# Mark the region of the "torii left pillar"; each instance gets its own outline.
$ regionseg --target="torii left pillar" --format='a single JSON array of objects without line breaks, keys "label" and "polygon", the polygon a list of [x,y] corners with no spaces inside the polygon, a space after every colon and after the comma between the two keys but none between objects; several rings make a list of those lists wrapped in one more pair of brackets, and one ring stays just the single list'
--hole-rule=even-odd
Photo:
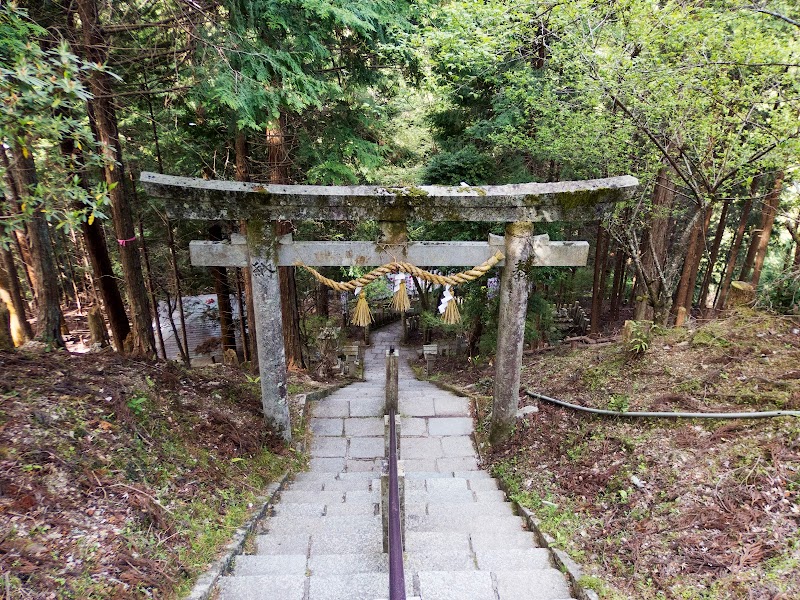
[{"label": "torii left pillar", "polygon": [[287,441],[291,439],[291,427],[287,391],[287,377],[278,268],[276,223],[252,217],[248,223],[248,234],[247,239],[253,295],[258,360],[264,413],[264,417],[270,427],[275,431],[280,432]]}]

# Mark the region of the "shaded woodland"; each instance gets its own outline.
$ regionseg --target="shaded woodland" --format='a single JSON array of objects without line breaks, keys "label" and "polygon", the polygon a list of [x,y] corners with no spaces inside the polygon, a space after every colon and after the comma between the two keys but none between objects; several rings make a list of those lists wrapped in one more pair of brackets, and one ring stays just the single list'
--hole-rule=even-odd
[{"label": "shaded woodland", "polygon": [[[617,330],[624,319],[650,319],[664,325],[717,317],[735,281],[753,285],[758,303],[778,312],[797,313],[800,300],[800,204],[796,179],[800,130],[800,14],[791,2],[724,2],[604,3],[484,2],[180,1],[47,0],[6,3],[0,9],[2,179],[0,292],[9,315],[14,345],[33,339],[55,347],[64,346],[70,314],[102,345],[106,336],[117,351],[134,356],[166,356],[162,328],[173,331],[182,361],[191,362],[182,304],[185,297],[201,293],[217,294],[222,349],[239,349],[239,360],[251,361],[252,307],[247,270],[191,268],[187,250],[189,239],[219,240],[243,231],[244,224],[170,222],[160,201],[146,196],[138,184],[139,171],[269,183],[413,185],[423,183],[476,185],[636,175],[642,184],[634,198],[597,223],[536,225],[553,239],[587,239],[593,246],[589,269],[536,269],[529,311],[530,342],[551,342],[560,335],[551,327],[555,310],[578,302],[589,316],[585,333],[596,336]],[[293,268],[281,268],[286,358],[297,366],[313,367],[319,327],[340,320],[335,298]],[[464,333],[472,354],[491,354],[494,332],[490,289],[478,283],[461,289]],[[297,239],[375,239],[376,224],[296,222],[280,226]],[[492,226],[416,223],[409,226],[413,239],[485,239]],[[420,311],[436,305],[423,294]]]}]

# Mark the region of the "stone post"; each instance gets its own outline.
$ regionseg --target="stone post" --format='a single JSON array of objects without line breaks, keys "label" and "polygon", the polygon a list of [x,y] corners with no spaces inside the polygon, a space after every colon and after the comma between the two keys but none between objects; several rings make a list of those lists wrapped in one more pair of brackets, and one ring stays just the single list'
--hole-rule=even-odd
[{"label": "stone post", "polygon": [[397,349],[386,350],[386,372],[385,395],[385,402],[384,413],[387,414],[392,410],[398,411],[398,387],[399,357]]},{"label": "stone post", "polygon": [[[401,446],[401,432],[402,430],[401,423],[398,416],[395,421],[397,442],[397,451],[398,459],[399,461],[402,455]],[[384,415],[384,427],[385,449],[385,454],[388,458],[389,452],[389,415]]]},{"label": "stone post", "polygon": [[[389,479],[388,460],[383,462],[383,467],[381,475],[381,506],[382,532],[383,552],[387,554],[389,550],[388,543],[389,513]],[[405,506],[405,489],[404,462],[398,459],[398,486],[400,505],[401,535],[403,548],[405,548],[406,531]],[[398,443],[399,441],[399,423],[398,425]]]},{"label": "stone post", "polygon": [[291,428],[287,396],[287,371],[284,347],[280,289],[277,262],[277,242],[274,223],[251,219],[248,223],[248,233],[247,240],[249,252],[253,293],[253,305],[255,313],[256,336],[263,409],[265,421],[287,441],[291,440]]},{"label": "stone post", "polygon": [[505,245],[506,264],[502,271],[499,294],[500,294],[493,408],[490,437],[490,444],[501,443],[510,438],[514,430],[519,399],[520,377],[524,340],[525,321],[528,297],[528,278],[526,272],[533,257],[533,247],[532,240],[533,222],[515,222],[507,224],[505,234]]}]

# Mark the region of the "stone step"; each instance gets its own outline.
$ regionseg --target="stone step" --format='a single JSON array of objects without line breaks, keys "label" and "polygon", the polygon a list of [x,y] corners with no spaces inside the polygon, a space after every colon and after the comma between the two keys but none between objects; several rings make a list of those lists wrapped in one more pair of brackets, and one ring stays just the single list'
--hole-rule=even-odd
[{"label": "stone step", "polygon": [[478,519],[464,519],[465,515],[451,514],[442,515],[408,515],[406,521],[406,531],[436,531],[477,532],[511,532],[522,531],[522,522],[520,518],[515,516],[493,517],[482,517]]},{"label": "stone step", "polygon": [[334,491],[326,492],[322,491],[314,492],[299,490],[295,491],[290,489],[281,492],[279,499],[280,503],[300,503],[304,504],[313,503],[318,503],[331,504],[344,502],[345,492],[341,491]]},{"label": "stone step", "polygon": [[300,554],[307,556],[309,551],[310,543],[310,535],[306,534],[293,534],[285,535],[274,534],[270,535],[260,535],[256,536],[257,554],[264,555],[295,555]]},{"label": "stone step", "polygon": [[219,580],[220,600],[263,600],[267,597],[271,600],[303,600],[305,591],[306,581],[305,575],[300,576],[286,575],[270,575],[266,576],[236,577],[224,577]]},{"label": "stone step", "polygon": [[381,552],[369,554],[361,553],[333,554],[320,554],[310,557],[308,561],[308,572],[313,576],[340,575],[369,572],[378,573],[388,573],[388,555]]},{"label": "stone step", "polygon": [[553,568],[545,569],[520,571],[504,570],[494,571],[492,574],[497,584],[497,589],[500,600],[572,600],[572,592],[564,574]]},{"label": "stone step", "polygon": [[472,480],[473,479],[491,479],[491,475],[487,472],[482,470],[450,471],[415,471],[406,469],[406,479],[423,479],[446,478],[460,478]]},{"label": "stone step", "polygon": [[469,552],[452,552],[444,551],[438,552],[432,551],[428,552],[424,551],[407,551],[404,556],[404,566],[406,577],[420,571],[470,571],[477,570],[477,565],[473,553]]},{"label": "stone step", "polygon": [[475,553],[478,570],[499,571],[526,571],[553,568],[550,551],[545,548],[526,548],[522,549],[496,549],[489,551],[479,551]]},{"label": "stone step", "polygon": [[326,505],[313,503],[277,503],[271,507],[272,516],[298,516],[319,517],[326,513]]},{"label": "stone step", "polygon": [[532,532],[525,531],[519,531],[515,532],[473,532],[469,534],[471,545],[474,552],[494,551],[508,549],[528,549],[537,547],[536,540]]},{"label": "stone step", "polygon": [[[354,573],[325,576],[311,576],[309,580],[309,593],[308,600],[374,600],[388,595],[389,579],[388,573]],[[413,578],[406,577],[406,592],[407,596],[413,595]]]},{"label": "stone step", "polygon": [[[571,600],[571,594],[563,574],[554,569],[545,569],[519,572],[500,571],[496,572],[480,571],[421,571],[417,574],[422,600],[443,599],[498,600],[535,600]],[[495,582],[499,593],[495,596]]]},{"label": "stone step", "polygon": [[295,516],[276,516],[269,519],[265,524],[268,533],[282,534],[301,533],[310,533],[341,534],[367,532],[376,528],[380,530],[381,526],[380,516],[368,515],[332,515],[319,517]]},{"label": "stone step", "polygon": [[305,554],[286,554],[284,555],[240,555],[236,558],[233,572],[233,576],[266,576],[271,575],[306,576],[306,568],[307,558]]},{"label": "stone step", "polygon": [[378,526],[371,531],[341,534],[317,533],[311,535],[310,557],[329,554],[376,553],[382,553],[382,530]]},{"label": "stone step", "polygon": [[[462,518],[466,517],[473,518],[514,516],[512,504],[504,502],[473,502],[469,503],[461,502],[430,502],[423,503],[426,507],[425,514],[432,515],[453,515]],[[421,504],[406,504],[413,506],[418,506]]]}]

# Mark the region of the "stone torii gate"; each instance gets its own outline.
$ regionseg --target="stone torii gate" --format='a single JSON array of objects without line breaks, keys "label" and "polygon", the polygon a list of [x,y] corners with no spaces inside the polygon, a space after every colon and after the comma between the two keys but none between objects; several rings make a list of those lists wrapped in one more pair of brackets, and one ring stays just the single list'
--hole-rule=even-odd
[{"label": "stone torii gate", "polygon": [[[588,242],[550,242],[547,236],[533,236],[533,222],[597,220],[610,204],[628,197],[639,183],[635,177],[625,176],[593,180],[469,187],[420,186],[410,187],[274,185],[178,177],[142,171],[141,180],[148,194],[164,199],[170,218],[247,221],[247,240],[235,235],[231,242],[194,241],[190,244],[192,264],[199,266],[250,266],[264,420],[287,440],[291,439],[278,268],[301,262],[309,266],[374,266],[397,260],[421,266],[467,266],[479,265],[499,249],[506,255],[501,278],[495,382],[491,441],[503,440],[513,431],[518,403],[528,285],[526,270],[532,266],[584,266],[588,257]],[[377,220],[383,235],[377,242],[301,242],[276,235],[276,222],[305,219],[358,221]],[[407,242],[407,221],[473,221],[506,223],[505,236],[491,236],[488,242]]]}]

